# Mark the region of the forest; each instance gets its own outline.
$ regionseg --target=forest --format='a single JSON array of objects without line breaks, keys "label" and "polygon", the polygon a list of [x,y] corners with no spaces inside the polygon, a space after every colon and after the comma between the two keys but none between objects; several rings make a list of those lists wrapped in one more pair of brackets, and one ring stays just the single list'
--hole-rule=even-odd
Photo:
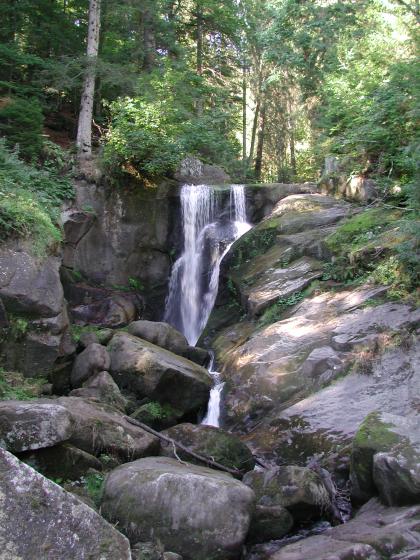
[{"label": "forest", "polygon": [[0,551],[1,559],[49,560],[415,560],[420,549],[420,378],[418,337],[420,290],[420,0],[0,0]]}]

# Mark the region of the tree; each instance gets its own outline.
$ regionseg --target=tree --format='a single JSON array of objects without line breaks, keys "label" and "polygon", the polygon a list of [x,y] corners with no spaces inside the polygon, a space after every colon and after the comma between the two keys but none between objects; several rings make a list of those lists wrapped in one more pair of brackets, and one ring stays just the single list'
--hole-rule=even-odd
[{"label": "tree", "polygon": [[90,0],[89,5],[89,16],[87,46],[87,62],[81,100],[76,143],[78,152],[78,158],[80,162],[90,158],[92,154],[92,122],[94,102],[96,67],[99,46],[100,26],[100,16],[101,0]]}]

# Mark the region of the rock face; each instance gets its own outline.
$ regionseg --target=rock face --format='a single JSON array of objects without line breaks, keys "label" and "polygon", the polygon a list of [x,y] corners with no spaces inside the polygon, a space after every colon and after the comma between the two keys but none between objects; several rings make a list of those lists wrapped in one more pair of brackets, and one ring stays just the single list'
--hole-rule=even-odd
[{"label": "rock face", "polygon": [[[179,206],[179,194],[176,182],[166,181],[156,186],[148,187],[138,181],[126,179],[124,184],[117,188],[111,186],[90,184],[82,181],[76,185],[76,200],[73,208],[69,209],[64,216],[65,242],[63,265],[73,276],[82,277],[89,284],[111,287],[115,285],[128,288],[132,279],[147,296],[147,312],[154,318],[161,317],[170,269],[170,250],[176,240],[175,222]],[[72,297],[72,286],[81,280],[71,278],[66,284],[66,295],[72,307],[76,304],[90,304],[89,300],[75,302]]]},{"label": "rock face", "polygon": [[273,507],[280,506],[288,509],[292,514],[294,519],[301,521],[306,521],[330,509],[330,498],[324,484],[318,474],[308,468],[288,466],[266,471],[250,471],[243,477],[243,482],[254,490],[257,498],[257,505]]},{"label": "rock face", "polygon": [[115,334],[108,346],[111,359],[111,365],[110,372],[119,387],[128,389],[141,398],[146,396],[160,402],[167,403],[186,414],[190,414],[196,412],[207,403],[211,384],[211,379],[207,371],[199,365],[148,342],[126,333],[120,332]]},{"label": "rock face", "polygon": [[330,529],[318,536],[313,536],[286,546],[270,556],[268,560],[325,560],[329,559],[340,560],[379,560],[383,558],[411,560],[418,558],[418,552],[420,548],[420,536],[418,530],[418,521],[420,513],[420,507],[416,506],[409,508],[385,508],[374,499],[364,505],[353,520],[345,524]]},{"label": "rock face", "polygon": [[95,512],[76,498],[26,465],[4,450],[0,449],[0,544],[3,558],[29,560],[36,558],[51,560],[59,558],[75,558],[82,560],[95,558],[107,560],[131,560],[129,541],[111,525]]},{"label": "rock face", "polygon": [[182,555],[185,560],[226,560],[239,558],[242,545],[246,536],[254,506],[254,493],[245,485],[226,474],[197,466],[182,464],[175,460],[167,458],[148,458],[120,466],[109,474],[105,481],[101,510],[106,518],[113,522],[117,522],[134,544],[138,539],[160,541],[166,548]]},{"label": "rock face", "polygon": [[74,422],[71,414],[62,406],[55,401],[43,402],[35,401],[6,401],[0,402],[0,447],[4,447],[12,452],[19,452],[53,446],[70,438],[74,430]]},{"label": "rock face", "polygon": [[159,450],[159,443],[158,439],[139,428],[129,423],[122,417],[120,412],[109,406],[78,397],[61,397],[55,401],[70,412],[75,423],[73,432],[69,440],[73,445],[93,455],[108,454],[121,461],[126,461],[157,454]]},{"label": "rock face", "polygon": [[128,332],[133,335],[174,353],[180,355],[184,355],[188,349],[188,343],[184,335],[168,324],[163,322],[158,322],[146,321],[136,321],[130,324],[128,328]]},{"label": "rock face", "polygon": [[378,492],[383,501],[389,506],[404,505],[420,502],[420,436],[419,419],[416,415],[412,418],[377,412],[373,412],[367,416],[359,428],[353,441],[351,460],[352,497],[356,501],[362,502],[367,500]]},{"label": "rock face", "polygon": [[110,366],[110,357],[105,347],[96,343],[92,343],[80,354],[76,357],[71,374],[71,382],[73,387],[79,387],[92,376],[102,371],[108,370]]},{"label": "rock face", "polygon": [[[250,450],[234,435],[215,427],[203,425],[195,425],[188,423],[183,423],[162,432],[169,437],[177,441],[195,452],[206,456],[228,467],[240,470],[245,472],[251,469],[255,466],[255,461]],[[160,454],[167,457],[174,457],[173,449],[171,445],[164,446],[162,442]],[[192,457],[179,450],[177,452],[179,457],[185,460],[194,462]]]},{"label": "rock face", "polygon": [[42,257],[35,257],[19,244],[1,246],[0,252],[0,290],[1,308],[7,310],[9,332],[0,349],[6,366],[10,369],[20,371],[30,378],[50,373],[54,368],[56,361],[74,352],[69,333],[69,322],[59,273],[60,259],[54,256]]}]

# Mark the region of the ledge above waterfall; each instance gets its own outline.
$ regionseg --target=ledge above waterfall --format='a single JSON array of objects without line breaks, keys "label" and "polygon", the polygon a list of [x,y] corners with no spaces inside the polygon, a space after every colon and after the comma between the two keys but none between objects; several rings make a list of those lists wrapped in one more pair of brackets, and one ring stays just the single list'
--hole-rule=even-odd
[{"label": "ledge above waterfall", "polygon": [[182,160],[174,174],[175,179],[182,183],[195,184],[224,184],[232,182],[229,176],[220,166],[206,164],[197,158],[189,156]]}]

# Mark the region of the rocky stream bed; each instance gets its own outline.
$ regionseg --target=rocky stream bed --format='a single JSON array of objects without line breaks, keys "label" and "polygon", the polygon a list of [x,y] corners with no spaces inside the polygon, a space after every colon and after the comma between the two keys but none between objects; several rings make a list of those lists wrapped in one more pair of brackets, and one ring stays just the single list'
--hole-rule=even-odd
[{"label": "rocky stream bed", "polygon": [[[246,188],[247,213],[254,226],[235,241],[222,262],[217,299],[197,346],[162,319],[172,259],[171,246],[180,254],[180,227],[169,210],[180,207],[180,200],[166,184],[155,193],[94,195],[95,186],[79,185],[77,203],[64,211],[65,249],[43,258],[33,256],[25,245],[13,243],[0,247],[0,319],[3,372],[20,371],[26,383],[35,383],[31,399],[0,399],[0,558],[64,560],[414,560],[420,558],[420,373],[418,334],[420,311],[410,304],[387,300],[387,287],[370,283],[342,286],[320,281],[329,252],[325,239],[349,217],[363,211],[362,206],[318,193],[310,183],[302,185],[269,185]],[[220,427],[199,424],[207,406],[213,378],[207,371],[211,348],[224,384]],[[111,284],[128,284],[135,270],[141,270],[142,291],[119,290]],[[81,207],[94,197],[95,216]],[[222,194],[222,215],[229,198]],[[282,309],[272,307],[287,300]],[[48,378],[36,385],[36,378]]]}]

